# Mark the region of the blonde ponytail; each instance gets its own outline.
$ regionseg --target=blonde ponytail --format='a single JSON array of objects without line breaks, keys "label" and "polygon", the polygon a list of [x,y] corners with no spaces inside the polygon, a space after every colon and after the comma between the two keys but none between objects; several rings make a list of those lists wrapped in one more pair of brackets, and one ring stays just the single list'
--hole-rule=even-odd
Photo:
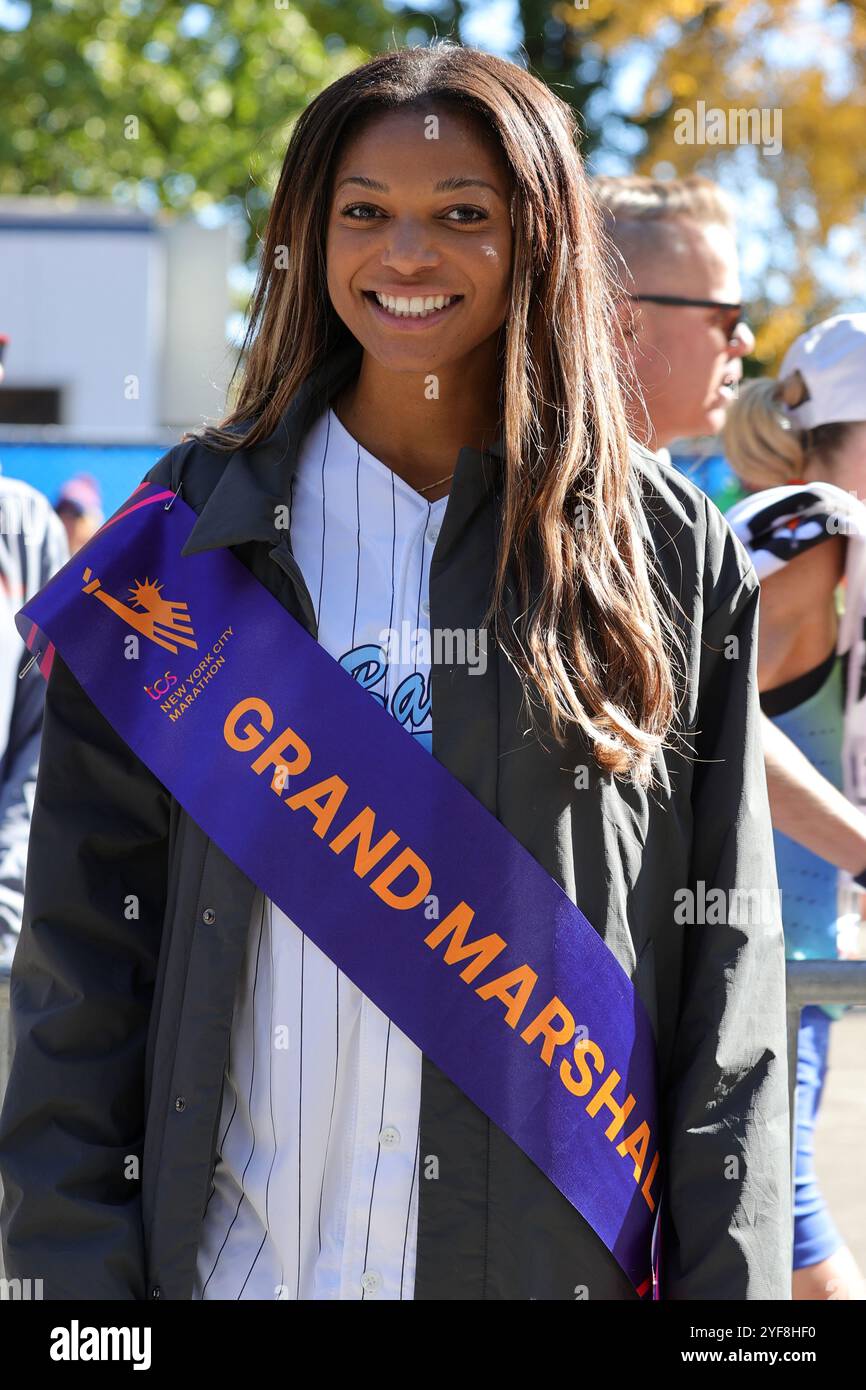
[{"label": "blonde ponytail", "polygon": [[807,459],[803,434],[786,420],[782,405],[798,405],[805,399],[805,385],[798,371],[783,382],[770,379],[759,379],[745,383],[738,398],[728,410],[723,432],[724,450],[730,465],[748,488],[758,490],[790,483],[801,478]]}]

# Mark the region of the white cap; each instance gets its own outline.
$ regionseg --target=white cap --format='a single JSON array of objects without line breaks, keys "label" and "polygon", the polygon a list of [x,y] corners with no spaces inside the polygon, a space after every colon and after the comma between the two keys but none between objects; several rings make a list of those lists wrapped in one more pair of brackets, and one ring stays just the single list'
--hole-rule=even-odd
[{"label": "white cap", "polygon": [[795,369],[799,371],[808,388],[809,398],[797,407],[784,407],[787,415],[798,429],[811,429],[826,423],[866,421],[866,313],[854,313],[834,316],[813,327],[796,339],[783,359],[778,378],[784,381]]}]

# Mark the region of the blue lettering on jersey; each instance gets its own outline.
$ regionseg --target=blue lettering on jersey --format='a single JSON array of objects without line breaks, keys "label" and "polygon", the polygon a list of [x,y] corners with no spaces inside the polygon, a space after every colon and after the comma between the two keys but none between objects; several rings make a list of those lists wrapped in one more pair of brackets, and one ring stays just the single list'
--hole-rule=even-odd
[{"label": "blue lettering on jersey", "polygon": [[[433,706],[429,675],[415,672],[405,677],[389,695],[385,694],[384,683],[388,668],[382,648],[375,644],[363,644],[343,654],[339,659],[339,664],[407,729],[422,741],[425,747],[432,752],[432,736],[428,730],[424,735],[416,732],[429,718]],[[383,683],[383,691],[374,688]]]}]

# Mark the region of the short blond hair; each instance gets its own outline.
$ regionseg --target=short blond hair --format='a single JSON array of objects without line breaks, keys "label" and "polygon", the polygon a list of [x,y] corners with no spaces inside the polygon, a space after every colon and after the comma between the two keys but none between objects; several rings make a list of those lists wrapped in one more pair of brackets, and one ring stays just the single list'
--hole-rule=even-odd
[{"label": "short blond hair", "polygon": [[681,226],[685,220],[703,225],[723,225],[733,236],[736,226],[733,204],[722,188],[711,180],[699,175],[664,180],[638,175],[617,177],[600,175],[594,178],[592,183],[595,199],[602,212],[606,234],[615,246],[632,276],[638,263],[670,255],[683,248]]}]

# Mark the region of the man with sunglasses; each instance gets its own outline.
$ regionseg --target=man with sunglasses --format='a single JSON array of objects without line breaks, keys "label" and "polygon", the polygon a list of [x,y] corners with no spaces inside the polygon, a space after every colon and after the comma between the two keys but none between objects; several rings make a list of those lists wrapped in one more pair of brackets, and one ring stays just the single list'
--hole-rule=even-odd
[{"label": "man with sunglasses", "polygon": [[616,268],[624,290],[620,327],[644,397],[648,419],[635,404],[633,424],[635,434],[653,450],[667,449],[674,439],[718,434],[742,376],[742,359],[754,350],[755,339],[743,317],[733,209],[721,189],[703,177],[664,181],[634,176],[596,179],[595,188],[611,238],[622,261]]}]

